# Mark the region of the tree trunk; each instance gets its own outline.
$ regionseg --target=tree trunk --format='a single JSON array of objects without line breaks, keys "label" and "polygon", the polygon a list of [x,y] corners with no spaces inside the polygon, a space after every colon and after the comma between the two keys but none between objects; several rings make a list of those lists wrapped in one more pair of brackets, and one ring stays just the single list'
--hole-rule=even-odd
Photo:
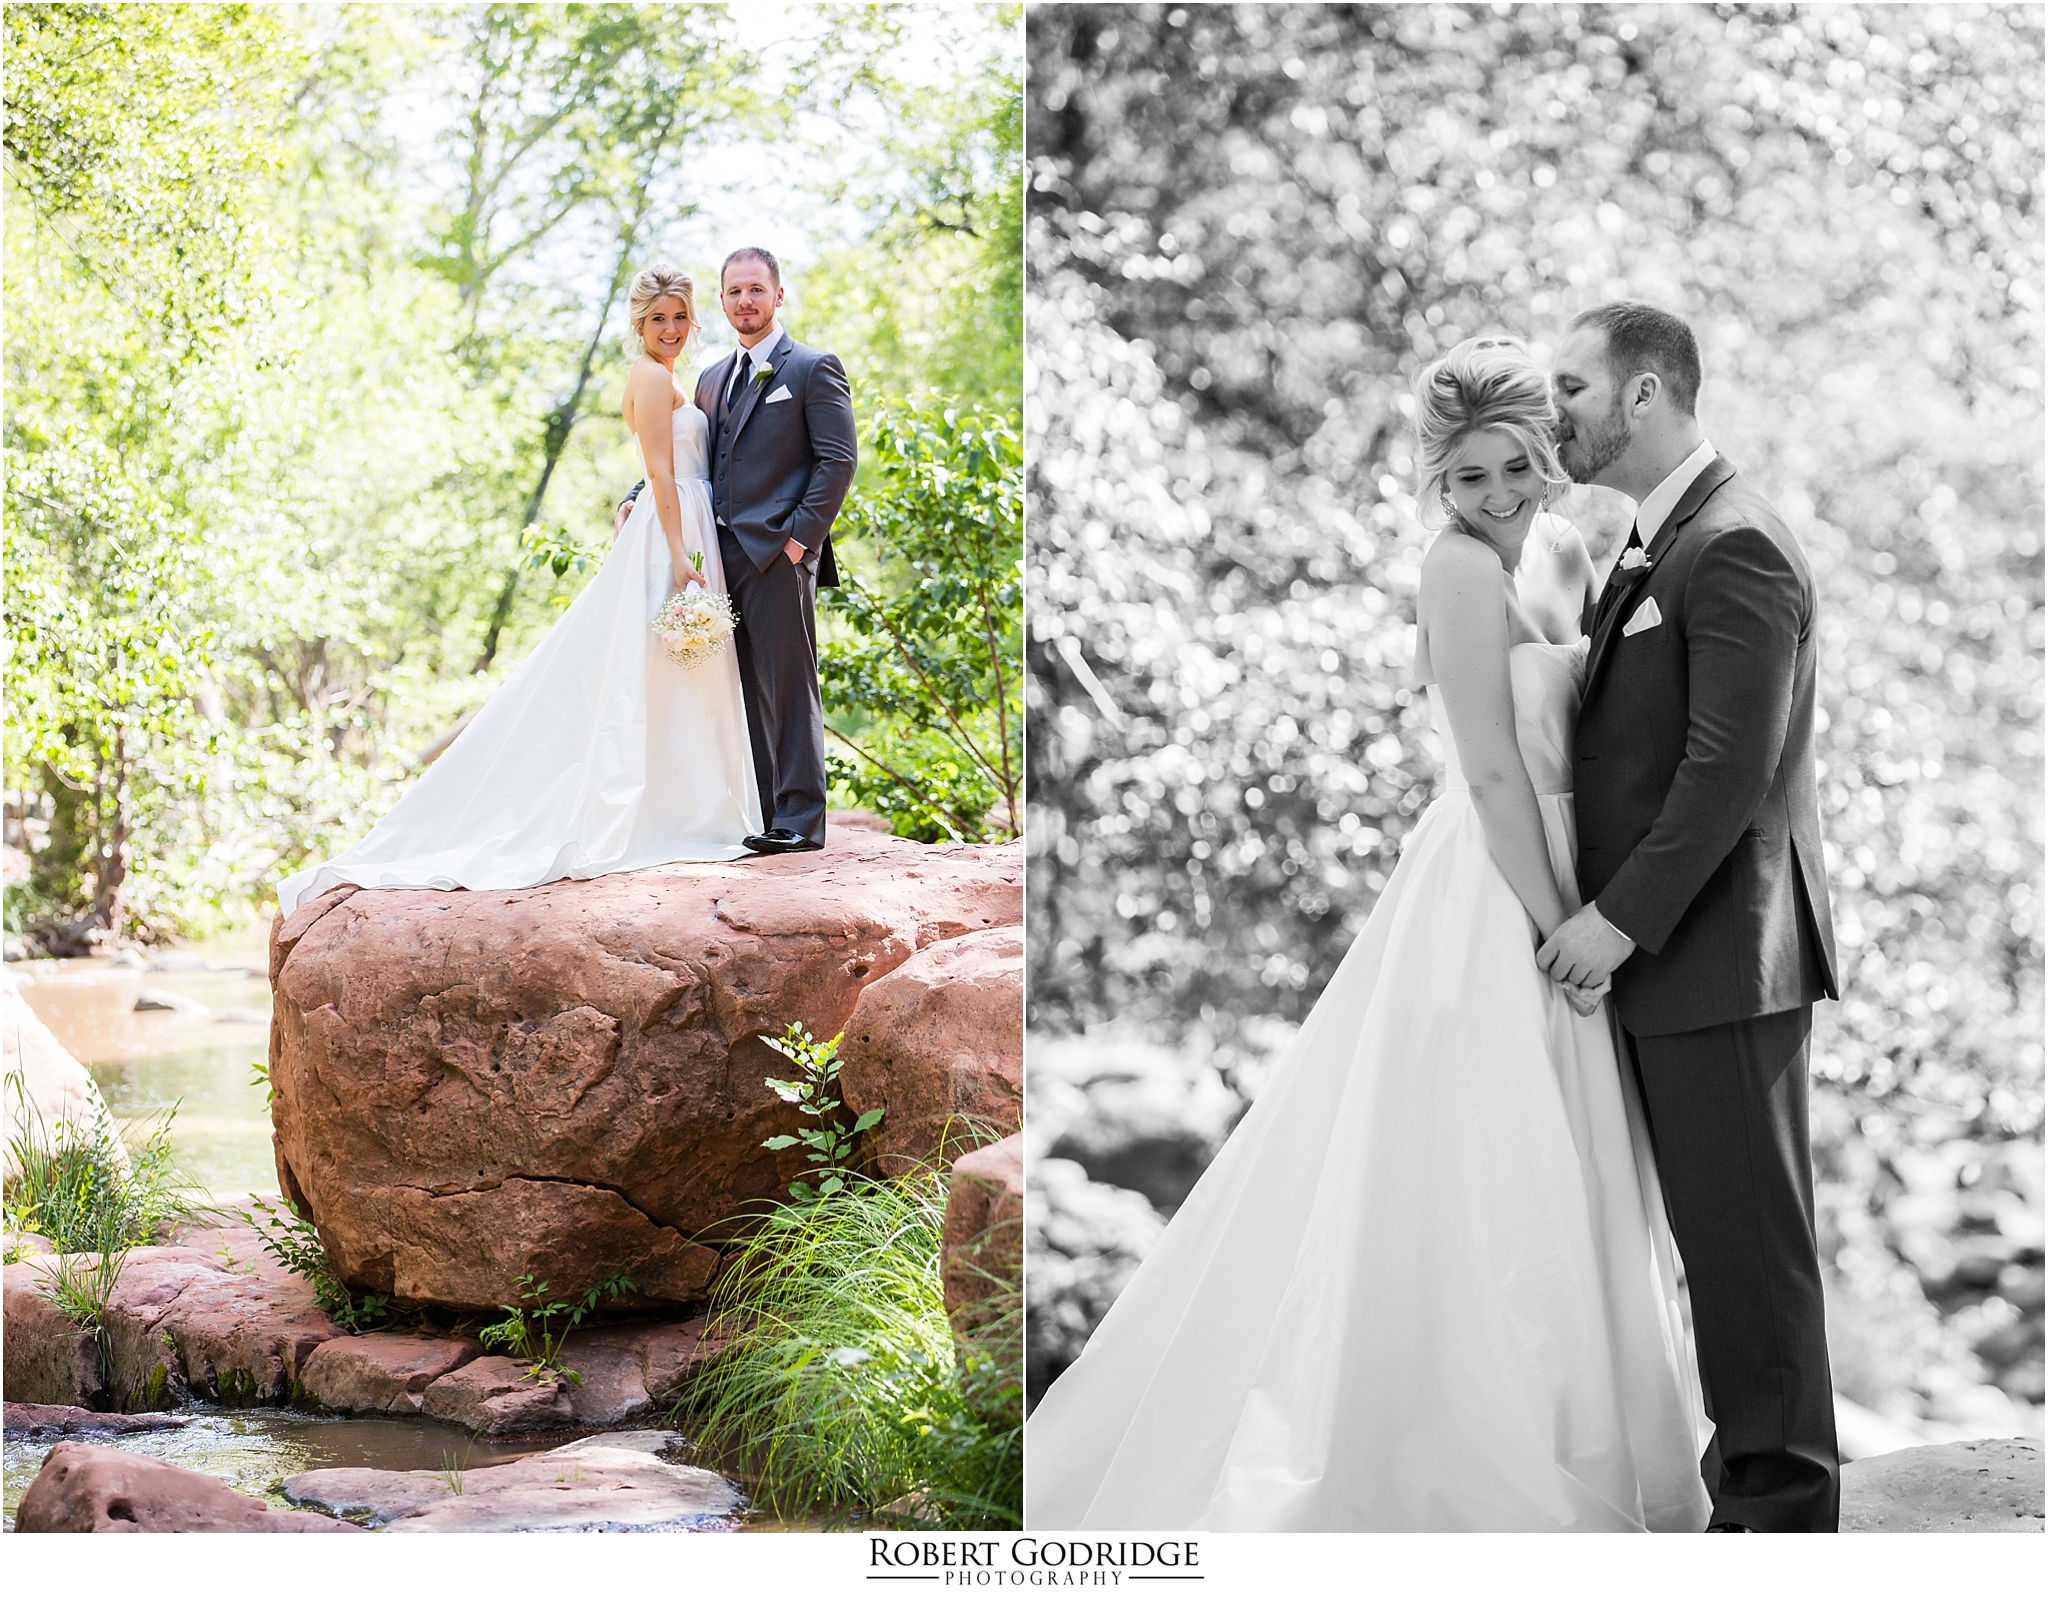
[{"label": "tree trunk", "polygon": [[[537,524],[551,478],[575,424],[594,370],[593,366],[648,209],[648,183],[643,180],[632,217],[624,232],[609,289],[584,355],[571,393],[548,417],[544,439],[544,456],[538,481],[529,501],[522,529]],[[483,647],[472,672],[479,675],[490,668],[499,646],[502,630],[508,620],[524,564],[516,559],[505,575],[491,615]]]}]

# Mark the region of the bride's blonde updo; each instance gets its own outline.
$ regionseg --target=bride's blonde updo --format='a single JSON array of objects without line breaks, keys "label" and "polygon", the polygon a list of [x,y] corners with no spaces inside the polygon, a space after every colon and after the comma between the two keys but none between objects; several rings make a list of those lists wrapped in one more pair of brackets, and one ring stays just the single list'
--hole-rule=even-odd
[{"label": "bride's blonde updo", "polygon": [[1468,338],[1424,369],[1415,380],[1418,488],[1418,504],[1427,525],[1432,511],[1447,510],[1447,472],[1467,438],[1482,430],[1502,430],[1522,445],[1545,484],[1544,503],[1571,483],[1558,454],[1554,435],[1555,417],[1548,380],[1518,339],[1496,336]]},{"label": "bride's blonde updo", "polygon": [[682,301],[690,329],[685,342],[685,354],[695,343],[701,326],[695,310],[693,284],[689,277],[674,267],[664,264],[658,264],[636,272],[629,290],[628,307],[630,332],[626,343],[628,354],[637,355],[645,352],[643,329],[646,318],[655,303],[664,297],[675,297]]}]

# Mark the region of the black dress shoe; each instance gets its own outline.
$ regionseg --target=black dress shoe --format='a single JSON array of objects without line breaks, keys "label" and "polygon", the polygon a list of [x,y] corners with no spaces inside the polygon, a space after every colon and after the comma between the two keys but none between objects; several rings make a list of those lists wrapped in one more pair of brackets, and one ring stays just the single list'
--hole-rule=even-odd
[{"label": "black dress shoe", "polygon": [[778,827],[763,833],[742,838],[743,846],[756,853],[765,854],[784,854],[820,850],[824,845],[790,828]]},{"label": "black dress shoe", "polygon": [[1707,1527],[1708,1533],[1751,1533],[1751,1528],[1745,1525],[1733,1522],[1714,1522]]}]

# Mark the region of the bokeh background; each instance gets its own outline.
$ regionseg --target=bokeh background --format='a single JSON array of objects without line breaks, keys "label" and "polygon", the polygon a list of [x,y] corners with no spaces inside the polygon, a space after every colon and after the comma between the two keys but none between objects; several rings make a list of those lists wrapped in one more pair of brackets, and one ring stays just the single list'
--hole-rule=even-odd
[{"label": "bokeh background", "polygon": [[[1835,1377],[1851,1456],[1951,1436],[2042,1434],[2041,11],[2018,6],[1141,6],[1037,7],[1028,19],[1027,347],[1032,1391],[1064,1368],[1237,1117],[1361,925],[1440,774],[1411,674],[1413,600],[1425,537],[1414,511],[1406,387],[1418,366],[1471,333],[1518,332],[1545,358],[1572,313],[1610,297],[1646,298],[1685,314],[1703,342],[1705,431],[1777,503],[1812,558],[1822,595],[1821,790],[1845,998],[1816,1012],[1812,1119]],[[1627,529],[1627,501],[1583,488],[1565,505],[1604,564]]]}]

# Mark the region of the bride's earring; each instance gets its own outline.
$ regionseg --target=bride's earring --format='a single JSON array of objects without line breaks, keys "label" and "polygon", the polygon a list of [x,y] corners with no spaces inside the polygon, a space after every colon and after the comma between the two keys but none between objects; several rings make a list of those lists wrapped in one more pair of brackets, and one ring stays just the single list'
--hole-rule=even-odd
[{"label": "bride's earring", "polygon": [[1439,504],[1446,517],[1455,520],[1457,516],[1455,504],[1447,490],[1440,490],[1439,497]]}]

